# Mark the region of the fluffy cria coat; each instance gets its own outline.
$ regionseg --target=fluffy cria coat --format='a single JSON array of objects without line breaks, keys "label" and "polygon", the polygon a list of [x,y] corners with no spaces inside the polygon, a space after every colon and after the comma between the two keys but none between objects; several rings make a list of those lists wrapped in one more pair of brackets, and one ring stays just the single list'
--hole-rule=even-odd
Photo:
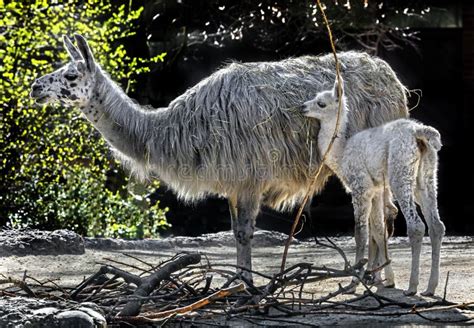
[{"label": "fluffy cria coat", "polygon": [[[440,248],[445,228],[439,217],[437,202],[437,180],[438,152],[441,147],[440,135],[437,130],[413,120],[401,119],[386,123],[378,127],[367,129],[352,136],[348,133],[350,107],[344,95],[340,115],[339,131],[325,163],[341,180],[352,196],[355,220],[356,256],[356,263],[363,258],[368,235],[368,225],[370,225],[371,240],[377,244],[379,261],[375,267],[388,261],[386,249],[386,231],[383,220],[383,207],[384,191],[388,186],[398,203],[407,222],[407,229],[412,251],[412,266],[409,287],[405,294],[416,294],[419,274],[419,263],[422,239],[425,232],[425,226],[417,213],[416,202],[420,206],[427,223],[432,245],[432,266],[428,287],[424,295],[433,295],[439,279],[439,270]],[[305,116],[315,118],[321,123],[317,141],[320,154],[324,153],[328,147],[335,131],[338,114],[338,87],[336,82],[333,89],[319,92],[315,98],[303,104],[302,111]],[[374,250],[369,247],[369,266],[374,266]],[[393,274],[390,269],[388,280],[393,284]]]}]

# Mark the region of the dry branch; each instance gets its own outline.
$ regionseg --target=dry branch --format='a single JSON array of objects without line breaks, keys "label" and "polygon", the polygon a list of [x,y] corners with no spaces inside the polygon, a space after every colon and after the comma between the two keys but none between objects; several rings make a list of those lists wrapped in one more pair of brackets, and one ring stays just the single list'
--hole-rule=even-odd
[{"label": "dry branch", "polygon": [[[139,278],[140,282],[133,295],[136,296],[147,296],[159,285],[161,281],[169,277],[172,273],[192,264],[196,264],[200,262],[201,258],[200,254],[186,254],[168,263],[155,272],[143,278]],[[140,300],[132,300],[126,304],[119,314],[122,316],[132,316],[137,315],[143,302]]]},{"label": "dry branch", "polygon": [[[174,317],[174,316],[191,312],[201,308],[218,300],[239,292],[246,291],[245,284],[241,283],[240,284],[224,289],[218,291],[196,302],[186,306],[166,311],[158,312],[147,312],[143,313],[140,317],[150,322],[149,320],[153,321],[160,318],[160,321],[169,317]],[[127,318],[119,317],[116,319],[125,320]]]},{"label": "dry branch", "polygon": [[141,282],[141,278],[133,274],[131,274],[125,271],[108,265],[103,265],[99,270],[99,271],[84,281],[79,285],[76,288],[71,294],[71,299],[76,299],[79,294],[89,285],[101,277],[108,273],[113,274],[119,276],[129,283],[132,283],[138,286]]}]

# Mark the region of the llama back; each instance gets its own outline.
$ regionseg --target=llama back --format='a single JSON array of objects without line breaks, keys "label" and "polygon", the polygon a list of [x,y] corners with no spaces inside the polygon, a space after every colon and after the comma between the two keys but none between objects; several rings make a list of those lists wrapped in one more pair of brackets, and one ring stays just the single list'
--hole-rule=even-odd
[{"label": "llama back", "polygon": [[401,139],[406,139],[411,137],[418,141],[418,145],[422,151],[427,147],[434,152],[438,152],[442,146],[441,137],[439,131],[432,127],[423,124],[413,119],[408,119],[403,118],[394,120],[377,127],[363,131],[359,134],[369,133],[374,130],[376,134],[380,134],[380,137],[385,139],[385,142],[391,142],[394,137]]},{"label": "llama back", "polygon": [[[320,155],[317,149],[318,122],[304,119],[295,109],[304,102],[312,98],[319,92],[330,87],[335,79],[333,55],[319,57],[307,56],[276,62],[250,63],[233,63],[221,69],[188,90],[170,104],[168,124],[176,129],[159,129],[156,140],[174,140],[166,146],[159,142],[162,155],[174,157],[177,167],[186,167],[190,169],[189,179],[194,180],[205,175],[207,185],[202,181],[188,182],[173,186],[182,198],[191,200],[205,195],[204,190],[226,196],[258,189],[262,190],[265,204],[275,208],[290,208],[302,200],[320,163]],[[363,53],[347,52],[339,55],[347,88],[346,93],[351,110],[348,131],[349,135],[368,127],[377,126],[395,119],[408,116],[405,89],[386,62]],[[325,170],[314,191],[321,190],[331,171]],[[173,172],[169,172],[171,182],[177,183]],[[199,167],[200,172],[192,171]],[[196,190],[185,190],[191,187]]]}]

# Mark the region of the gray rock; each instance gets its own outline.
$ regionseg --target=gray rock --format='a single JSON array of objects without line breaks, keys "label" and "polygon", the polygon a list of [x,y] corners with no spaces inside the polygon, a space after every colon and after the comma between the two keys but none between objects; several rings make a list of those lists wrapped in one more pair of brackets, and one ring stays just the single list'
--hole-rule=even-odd
[{"label": "gray rock", "polygon": [[106,320],[96,305],[87,303],[79,304],[74,302],[56,301],[18,297],[0,297],[0,328],[37,328],[41,327],[56,328],[84,328],[107,327]]},{"label": "gray rock", "polygon": [[[235,239],[232,231],[217,232],[219,233],[206,234],[196,237],[173,237],[161,239],[131,240],[104,238],[84,238],[85,242],[85,247],[90,249],[105,250],[137,249],[144,250],[158,250],[180,248],[213,247],[225,246],[232,247],[235,245]],[[287,241],[288,235],[279,232],[263,230],[257,230],[254,235],[253,242],[253,247],[265,247],[282,246]],[[299,244],[298,240],[294,239],[293,244]]]},{"label": "gray rock", "polygon": [[12,256],[43,255],[78,254],[83,254],[85,250],[83,238],[74,232],[66,230],[45,231],[30,229],[26,230],[8,229],[0,230],[0,257]]},{"label": "gray rock", "polygon": [[86,328],[95,327],[93,319],[87,314],[81,311],[75,310],[71,310],[69,311],[65,311],[57,314],[56,317],[59,323],[59,327],[64,328]]}]

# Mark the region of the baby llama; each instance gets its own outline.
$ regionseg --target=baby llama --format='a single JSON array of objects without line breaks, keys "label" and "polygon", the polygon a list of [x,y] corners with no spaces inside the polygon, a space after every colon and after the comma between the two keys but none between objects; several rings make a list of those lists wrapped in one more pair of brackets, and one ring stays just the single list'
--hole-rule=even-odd
[{"label": "baby llama", "polygon": [[[440,250],[445,228],[439,217],[437,202],[437,180],[438,152],[442,146],[439,132],[435,129],[410,119],[398,119],[379,126],[361,131],[347,138],[347,119],[350,109],[343,93],[338,133],[326,160],[326,165],[336,174],[352,197],[355,219],[356,263],[363,258],[368,237],[368,231],[378,247],[378,263],[374,263],[374,251],[369,244],[369,259],[368,268],[385,263],[388,259],[386,248],[386,231],[383,217],[384,189],[388,186],[399,205],[406,221],[412,256],[410,283],[405,295],[416,295],[419,280],[419,271],[422,240],[425,233],[425,226],[417,212],[415,204],[419,204],[427,224],[432,247],[431,273],[426,291],[421,294],[427,296],[433,295],[438,284],[440,260]],[[338,85],[337,80],[332,90],[320,91],[313,100],[305,102],[301,109],[304,116],[317,119],[320,124],[318,143],[319,152],[323,154],[330,143],[335,129],[338,113]],[[389,270],[388,284],[393,284],[393,274],[389,265]]]}]

